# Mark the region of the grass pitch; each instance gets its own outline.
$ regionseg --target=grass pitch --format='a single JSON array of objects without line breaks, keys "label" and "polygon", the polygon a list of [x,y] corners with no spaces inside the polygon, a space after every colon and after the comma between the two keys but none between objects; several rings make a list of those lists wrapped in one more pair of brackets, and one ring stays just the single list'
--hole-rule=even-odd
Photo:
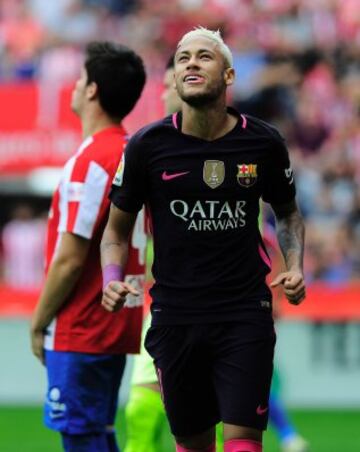
[{"label": "grass pitch", "polygon": [[[359,431],[360,419],[360,411],[311,410],[297,410],[291,412],[291,417],[300,432],[311,443],[311,452],[360,452],[360,435]],[[46,429],[42,423],[42,407],[0,407],[0,452],[62,452],[59,435]],[[279,445],[271,428],[265,435],[264,452],[279,452]],[[158,452],[174,452],[173,441],[166,431],[159,446]],[[120,444],[123,448],[125,441],[125,433],[123,417],[123,413],[120,409],[117,424]]]}]

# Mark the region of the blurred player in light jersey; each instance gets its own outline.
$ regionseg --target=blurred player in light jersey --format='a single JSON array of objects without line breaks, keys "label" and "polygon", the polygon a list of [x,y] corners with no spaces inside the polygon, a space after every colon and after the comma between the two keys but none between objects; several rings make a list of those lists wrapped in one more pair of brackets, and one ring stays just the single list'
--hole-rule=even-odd
[{"label": "blurred player in light jersey", "polygon": [[[127,438],[124,452],[170,452],[161,450],[160,440],[163,432],[167,427],[166,417],[156,373],[152,359],[146,350],[144,344],[145,336],[151,322],[151,315],[148,314],[144,322],[142,336],[141,354],[135,356],[130,395],[125,411],[127,431]],[[283,452],[308,452],[308,446],[305,440],[299,435],[289,419],[280,392],[279,372],[275,367],[270,396],[269,419],[279,438]],[[167,64],[163,82],[164,89],[162,97],[166,114],[172,114],[181,110],[181,101],[174,86],[174,64],[172,55]],[[275,234],[268,227],[263,230],[264,240],[273,262],[273,272],[280,271],[280,253],[277,246]],[[223,437],[220,423],[217,428],[217,452],[223,451]],[[259,220],[261,228],[263,224],[261,214]]]},{"label": "blurred player in light jersey", "polygon": [[[109,211],[108,192],[126,143],[126,132],[120,123],[133,108],[141,94],[146,78],[143,63],[140,57],[127,47],[108,42],[94,42],[87,45],[85,61],[72,95],[72,110],[80,117],[84,141],[71,159],[65,164],[61,180],[53,198],[49,218],[46,263],[46,280],[31,322],[31,337],[33,354],[47,367],[48,385],[45,406],[45,422],[48,427],[61,432],[64,451],[114,452],[119,450],[115,438],[114,425],[119,387],[123,372],[127,353],[135,353],[139,351],[142,316],[142,297],[129,297],[123,311],[111,315],[101,306],[102,280],[100,261],[100,241]],[[136,294],[142,291],[144,276],[144,255],[146,239],[144,229],[144,217],[140,213],[129,242],[129,257],[124,279],[131,282]]]}]

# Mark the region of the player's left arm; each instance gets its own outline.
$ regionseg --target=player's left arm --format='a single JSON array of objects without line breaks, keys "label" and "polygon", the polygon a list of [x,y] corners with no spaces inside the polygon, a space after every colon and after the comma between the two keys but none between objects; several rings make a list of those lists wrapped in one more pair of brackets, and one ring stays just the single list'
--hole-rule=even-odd
[{"label": "player's left arm", "polygon": [[90,240],[71,233],[66,232],[61,235],[60,244],[55,257],[50,265],[45,282],[31,321],[31,330],[30,328],[32,350],[35,356],[44,364],[43,344],[44,346],[44,330],[49,325],[72,291],[80,276],[89,250]]},{"label": "player's left arm", "polygon": [[123,269],[125,268],[128,257],[129,238],[134,226],[137,214],[126,212],[118,208],[113,204],[111,204],[110,212],[107,224],[104,231],[100,246],[103,277],[103,290],[102,305],[107,311],[112,312],[116,311],[122,308],[126,301],[126,297],[129,293],[138,297],[138,292],[132,285],[125,282]]},{"label": "player's left arm", "polygon": [[279,285],[283,285],[285,295],[291,304],[300,304],[305,297],[305,286],[303,268],[304,242],[305,231],[304,222],[295,200],[282,204],[272,204],[276,219],[276,230],[280,248],[284,258],[286,267],[286,271],[278,274],[271,284],[271,288]]}]

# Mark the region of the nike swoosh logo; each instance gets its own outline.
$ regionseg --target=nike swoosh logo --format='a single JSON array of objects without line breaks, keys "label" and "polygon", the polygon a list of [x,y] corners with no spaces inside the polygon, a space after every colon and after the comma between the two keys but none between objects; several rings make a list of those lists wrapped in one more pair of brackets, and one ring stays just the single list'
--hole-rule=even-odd
[{"label": "nike swoosh logo", "polygon": [[167,173],[165,170],[162,174],[162,180],[167,181],[171,180],[178,177],[188,174],[191,171],[182,172],[178,173],[168,174]]},{"label": "nike swoosh logo", "polygon": [[268,411],[268,407],[262,408],[261,405],[259,405],[256,410],[256,412],[258,415],[262,415]]}]

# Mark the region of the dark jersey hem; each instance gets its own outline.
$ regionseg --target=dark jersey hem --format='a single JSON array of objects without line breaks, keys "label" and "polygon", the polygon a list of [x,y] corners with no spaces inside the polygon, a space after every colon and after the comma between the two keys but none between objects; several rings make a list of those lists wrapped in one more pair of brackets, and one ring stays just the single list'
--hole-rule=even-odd
[{"label": "dark jersey hem", "polygon": [[271,322],[273,320],[272,313],[272,304],[261,307],[262,300],[257,300],[252,303],[254,306],[248,306],[236,311],[204,313],[205,312],[197,312],[199,313],[189,312],[188,316],[183,312],[172,312],[167,309],[158,311],[156,307],[151,309],[152,319],[152,326],[190,325],[215,324],[250,320],[255,319],[267,319]]}]

